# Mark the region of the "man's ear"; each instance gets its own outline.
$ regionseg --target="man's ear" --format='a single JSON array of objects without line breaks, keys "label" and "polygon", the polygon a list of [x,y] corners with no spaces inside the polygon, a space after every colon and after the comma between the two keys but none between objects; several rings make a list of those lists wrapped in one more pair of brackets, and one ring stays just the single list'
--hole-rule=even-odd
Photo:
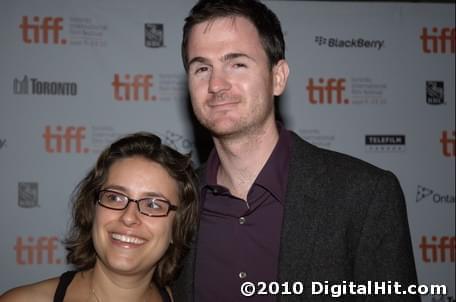
[{"label": "man's ear", "polygon": [[286,60],[282,59],[273,66],[273,71],[272,69],[273,77],[273,92],[274,96],[278,96],[282,94],[286,87],[287,81],[289,75],[290,69],[289,71],[289,66]]}]

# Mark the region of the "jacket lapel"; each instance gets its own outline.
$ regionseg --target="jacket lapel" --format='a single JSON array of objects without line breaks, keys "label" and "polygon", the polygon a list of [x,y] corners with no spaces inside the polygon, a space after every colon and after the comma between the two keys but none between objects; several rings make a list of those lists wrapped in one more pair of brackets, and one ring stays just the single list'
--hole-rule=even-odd
[{"label": "jacket lapel", "polygon": [[323,177],[326,166],[323,157],[316,147],[300,139],[294,132],[292,135],[293,139],[287,189],[281,235],[279,265],[279,282],[285,282],[301,281],[308,285],[306,278],[308,269],[314,253],[313,244],[315,237],[322,226],[319,218],[325,211],[322,204],[318,202],[319,191],[324,190],[324,185],[327,181]]}]

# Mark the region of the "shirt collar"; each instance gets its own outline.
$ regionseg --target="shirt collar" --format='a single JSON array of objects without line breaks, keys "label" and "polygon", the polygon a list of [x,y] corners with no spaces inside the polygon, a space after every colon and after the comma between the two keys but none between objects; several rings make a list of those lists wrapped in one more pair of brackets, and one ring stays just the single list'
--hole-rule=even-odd
[{"label": "shirt collar", "polygon": [[[285,201],[286,189],[292,140],[289,131],[283,127],[282,123],[278,122],[277,123],[279,134],[279,138],[270,156],[254,182],[253,185],[259,185],[272,194],[276,200],[283,204]],[[221,192],[227,191],[226,188],[217,184],[217,172],[220,165],[220,160],[215,148],[214,147],[208,158],[205,178],[201,181],[201,191],[211,188],[211,189]]]}]

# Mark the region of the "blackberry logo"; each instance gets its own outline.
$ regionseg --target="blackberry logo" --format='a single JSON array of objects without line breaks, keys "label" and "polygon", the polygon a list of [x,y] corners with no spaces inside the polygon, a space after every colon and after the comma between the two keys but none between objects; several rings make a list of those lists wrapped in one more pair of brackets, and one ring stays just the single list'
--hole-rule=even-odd
[{"label": "blackberry logo", "polygon": [[439,105],[444,104],[444,82],[442,81],[426,81],[426,103],[430,105]]},{"label": "blackberry logo", "polygon": [[324,45],[327,43],[327,39],[321,36],[316,36],[315,39],[315,41],[319,46]]},{"label": "blackberry logo", "polygon": [[164,47],[164,29],[163,24],[146,23],[145,26],[145,46],[151,48],[155,48]]},{"label": "blackberry logo", "polygon": [[375,49],[379,50],[384,47],[385,41],[383,40],[373,40],[361,38],[342,39],[338,38],[331,37],[331,38],[320,36],[315,36],[314,42],[321,46],[326,46],[332,48],[358,48]]}]

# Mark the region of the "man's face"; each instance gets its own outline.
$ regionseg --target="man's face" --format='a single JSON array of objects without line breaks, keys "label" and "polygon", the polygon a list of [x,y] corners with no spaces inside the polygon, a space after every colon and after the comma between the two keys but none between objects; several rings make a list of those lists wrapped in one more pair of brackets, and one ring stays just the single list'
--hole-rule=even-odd
[{"label": "man's face", "polygon": [[[197,24],[191,30],[188,43],[188,56],[189,60],[188,81],[191,99],[194,112],[199,121],[217,137],[230,137],[252,133],[256,133],[274,125],[274,96],[282,93],[284,87],[276,83],[277,78],[275,74],[277,65],[271,70],[268,59],[255,26],[248,19],[241,17],[223,17]],[[284,60],[280,64],[287,64]]]}]

